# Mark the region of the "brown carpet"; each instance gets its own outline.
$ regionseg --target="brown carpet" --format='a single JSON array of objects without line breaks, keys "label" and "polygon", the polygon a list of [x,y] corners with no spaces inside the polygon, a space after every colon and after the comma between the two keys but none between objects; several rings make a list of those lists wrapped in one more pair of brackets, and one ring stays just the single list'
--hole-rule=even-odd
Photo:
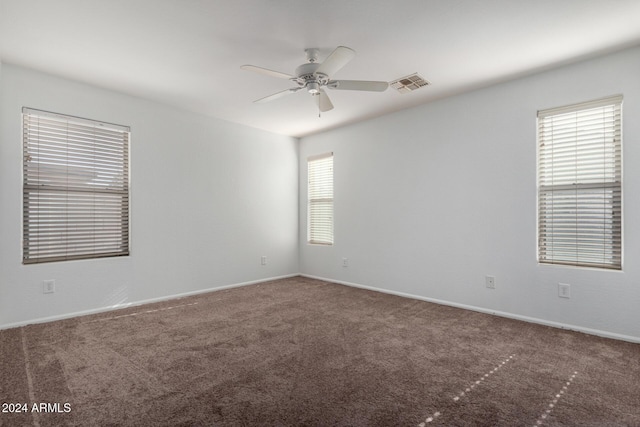
[{"label": "brown carpet", "polygon": [[640,345],[596,337],[300,277],[287,279],[62,321],[0,331],[1,380],[0,399],[4,410],[16,410],[16,404],[27,404],[26,412],[0,413],[0,426],[413,426],[640,426]]}]

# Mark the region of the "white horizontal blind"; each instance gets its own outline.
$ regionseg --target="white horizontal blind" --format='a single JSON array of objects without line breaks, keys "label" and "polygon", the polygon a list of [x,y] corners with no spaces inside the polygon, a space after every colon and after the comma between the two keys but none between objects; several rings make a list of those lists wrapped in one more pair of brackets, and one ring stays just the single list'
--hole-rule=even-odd
[{"label": "white horizontal blind", "polygon": [[622,96],[582,104],[538,112],[538,207],[538,239],[539,261],[543,263],[561,264],[616,269],[621,269],[622,253],[622,193],[621,114]]},{"label": "white horizontal blind", "polygon": [[23,264],[125,255],[129,255],[129,128],[121,126],[23,108]]},{"label": "white horizontal blind", "polygon": [[333,245],[333,152],[308,158],[308,243],[317,244]]}]

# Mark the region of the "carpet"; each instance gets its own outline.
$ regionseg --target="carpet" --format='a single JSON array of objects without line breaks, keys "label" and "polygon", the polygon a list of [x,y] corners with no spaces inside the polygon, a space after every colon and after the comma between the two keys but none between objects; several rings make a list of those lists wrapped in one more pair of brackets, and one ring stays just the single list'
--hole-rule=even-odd
[{"label": "carpet", "polygon": [[0,331],[0,401],[3,405],[0,420],[1,426],[503,426],[640,426],[640,345],[583,334],[301,277],[296,277],[76,318]]}]

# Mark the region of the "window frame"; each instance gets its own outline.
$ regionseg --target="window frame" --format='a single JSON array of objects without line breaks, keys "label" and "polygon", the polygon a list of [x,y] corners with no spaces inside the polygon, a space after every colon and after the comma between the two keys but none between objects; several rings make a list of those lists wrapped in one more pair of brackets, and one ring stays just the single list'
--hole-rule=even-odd
[{"label": "window frame", "polygon": [[[307,243],[313,245],[333,246],[334,242],[334,171],[333,152],[330,152],[307,157]],[[315,172],[319,173],[317,177],[320,181],[315,184],[312,182]]]},{"label": "window frame", "polygon": [[85,118],[22,107],[23,176],[22,263],[26,265],[53,262],[123,256],[130,256],[130,167],[129,158],[131,134],[129,127]]},{"label": "window frame", "polygon": [[559,265],[621,271],[623,259],[623,181],[622,94],[591,101],[538,111],[537,118],[537,256],[540,265]]}]

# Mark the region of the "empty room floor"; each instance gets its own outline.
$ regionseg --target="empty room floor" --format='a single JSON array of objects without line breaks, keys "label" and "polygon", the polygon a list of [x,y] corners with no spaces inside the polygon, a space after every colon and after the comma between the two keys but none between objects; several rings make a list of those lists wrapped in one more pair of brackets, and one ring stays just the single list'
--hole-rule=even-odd
[{"label": "empty room floor", "polygon": [[392,426],[485,426],[640,426],[640,345],[568,331],[302,277],[296,277],[70,319],[0,331],[1,363],[2,426],[164,425],[169,426]]}]

